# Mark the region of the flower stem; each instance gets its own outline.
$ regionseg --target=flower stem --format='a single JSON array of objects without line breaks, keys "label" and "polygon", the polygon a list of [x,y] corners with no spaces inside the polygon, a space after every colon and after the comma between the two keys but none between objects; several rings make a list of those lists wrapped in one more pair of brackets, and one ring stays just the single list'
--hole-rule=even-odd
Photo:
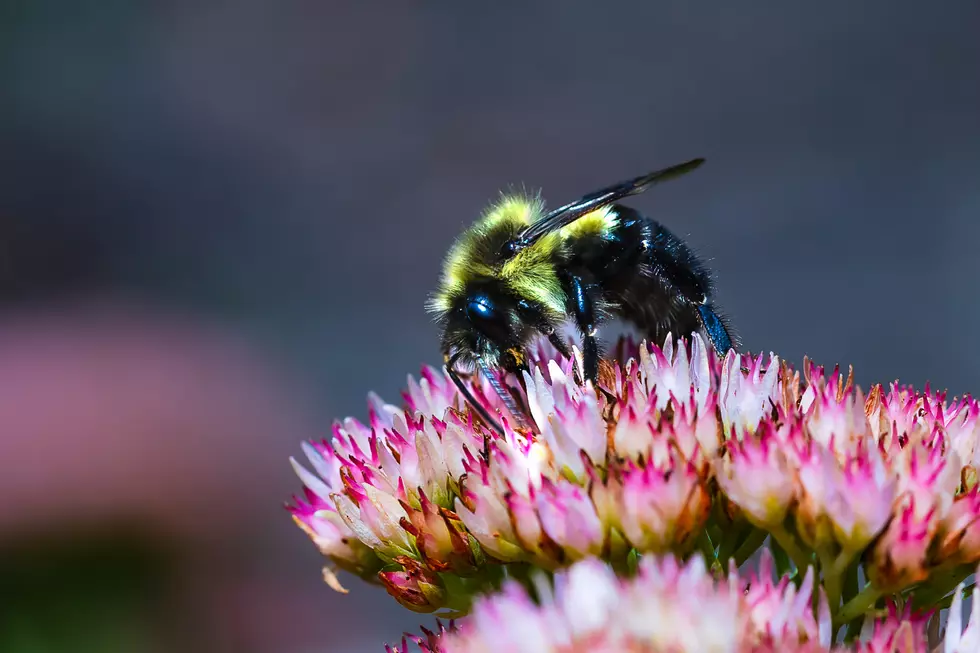
[{"label": "flower stem", "polygon": [[712,519],[705,528],[712,542],[717,542],[720,546],[724,546],[725,532],[717,522],[718,520]]},{"label": "flower stem", "polygon": [[934,572],[933,577],[929,579],[928,583],[918,591],[912,590],[912,599],[914,607],[921,607],[932,606],[956,588],[960,583],[975,570],[968,565],[958,565],[947,571],[938,573]]},{"label": "flower stem", "polygon": [[469,612],[474,594],[487,587],[493,585],[489,582],[485,583],[474,582],[471,578],[458,577],[451,574],[441,574],[440,577],[446,589],[446,597],[444,601],[443,609],[448,612],[464,615]]},{"label": "flower stem", "polygon": [[846,603],[838,610],[834,610],[833,622],[836,628],[843,624],[852,622],[859,617],[864,615],[870,610],[881,595],[881,591],[869,583],[853,598]]},{"label": "flower stem", "polygon": [[847,643],[853,642],[860,634],[866,615],[862,614],[849,622],[845,631],[844,642]]},{"label": "flower stem", "polygon": [[798,572],[793,566],[791,561],[785,551],[775,539],[771,537],[770,542],[770,547],[776,566],[777,576],[781,578],[788,575],[791,579],[795,577]]},{"label": "flower stem", "polygon": [[823,580],[823,585],[831,612],[836,613],[841,606],[841,596],[842,590],[841,575],[834,570],[832,565],[824,567]]},{"label": "flower stem", "polygon": [[748,536],[734,553],[735,564],[739,567],[761,547],[764,543],[769,534],[764,530],[756,528]]},{"label": "flower stem", "polygon": [[842,599],[845,603],[855,597],[859,590],[859,574],[858,570],[859,566],[857,558],[848,567],[844,574],[844,583]]},{"label": "flower stem", "polygon": [[[846,604],[858,595],[860,587],[859,569],[860,565],[860,558],[854,558],[844,572],[842,600]],[[866,615],[862,614],[856,618],[846,623],[846,628],[844,637],[844,641],[848,643],[854,641],[860,634]]]},{"label": "flower stem", "polygon": [[780,525],[773,527],[770,532],[773,538],[791,559],[801,575],[810,563],[810,556],[805,553],[796,543],[794,536],[787,531],[785,527]]},{"label": "flower stem", "polygon": [[505,581],[510,580],[518,583],[528,591],[533,593],[535,590],[531,578],[534,573],[551,575],[543,569],[538,570],[529,563],[521,562],[515,562],[502,567],[503,573],[496,579],[495,586],[499,591]]},{"label": "flower stem", "polygon": [[939,610],[949,608],[955,597],[959,594],[965,599],[970,596],[975,585],[975,583],[968,584],[970,585],[965,586],[961,593],[955,592],[955,591],[949,594],[937,602],[933,602],[930,604],[935,610]]},{"label": "flower stem", "polygon": [[711,568],[717,560],[716,550],[714,545],[707,530],[702,530],[698,538],[697,543],[698,548],[705,559],[706,566]]},{"label": "flower stem", "polygon": [[[849,591],[846,586],[851,584],[847,576],[852,569],[851,563],[853,558],[852,554],[845,551],[834,557],[825,552],[817,552],[820,559],[823,581],[823,585],[832,614],[836,614],[841,608],[842,596],[844,603],[848,603],[857,593],[857,584],[856,569],[854,569],[854,589]],[[834,618],[835,630],[845,624],[849,623],[851,619],[840,619]]]},{"label": "flower stem", "polygon": [[743,543],[750,534],[754,527],[744,521],[733,526],[731,533],[721,539],[717,555],[718,564],[727,565],[728,560],[732,555]]}]

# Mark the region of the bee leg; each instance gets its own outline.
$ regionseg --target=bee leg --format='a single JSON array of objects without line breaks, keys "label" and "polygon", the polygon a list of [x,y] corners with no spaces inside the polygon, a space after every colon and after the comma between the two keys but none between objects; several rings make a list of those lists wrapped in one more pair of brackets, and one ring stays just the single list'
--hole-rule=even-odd
[{"label": "bee leg", "polygon": [[[734,344],[724,321],[706,304],[699,304],[697,308],[703,327],[711,340],[714,348],[718,356],[722,358],[727,354],[729,350],[734,349]],[[742,373],[748,374],[751,370],[747,367],[741,365],[740,369]]]},{"label": "bee leg", "polygon": [[[598,384],[598,366],[600,358],[596,336],[596,330],[592,324],[583,329],[583,364],[586,380],[591,381],[594,389],[602,393],[609,402],[615,404],[618,400],[615,394],[610,392]],[[580,378],[575,380],[584,385],[584,383]],[[576,367],[576,377],[578,377],[578,372]]]},{"label": "bee leg", "polygon": [[572,276],[571,283],[574,315],[578,326],[583,338],[583,364],[585,380],[590,381],[597,387],[599,354],[596,336],[595,315],[593,302],[580,278]]},{"label": "bee leg", "polygon": [[678,265],[668,257],[654,255],[651,262],[657,277],[675,290],[694,308],[698,320],[711,342],[718,357],[724,357],[733,346],[732,338],[724,321],[711,307],[708,291],[704,284],[687,270]]},{"label": "bee leg", "polygon": [[697,304],[697,309],[702,325],[712,342],[713,347],[719,356],[724,356],[732,347],[732,340],[727,328],[722,320],[710,307],[707,303]]},{"label": "bee leg", "polygon": [[583,364],[585,380],[590,381],[597,386],[598,378],[598,365],[599,359],[598,346],[596,338],[596,330],[593,325],[588,325],[583,331]]},{"label": "bee leg", "polygon": [[561,355],[568,359],[572,359],[572,353],[567,344],[558,334],[556,331],[552,330],[548,335],[549,341]]},{"label": "bee leg", "polygon": [[[479,416],[487,425],[491,429],[501,436],[504,433],[502,428],[498,422],[492,418],[486,408],[479,402],[475,398],[459,376],[455,368],[456,357],[447,358],[446,365],[447,374],[462,395],[467,403]],[[483,456],[488,465],[490,458],[490,438],[489,434],[484,434],[484,445]]]}]

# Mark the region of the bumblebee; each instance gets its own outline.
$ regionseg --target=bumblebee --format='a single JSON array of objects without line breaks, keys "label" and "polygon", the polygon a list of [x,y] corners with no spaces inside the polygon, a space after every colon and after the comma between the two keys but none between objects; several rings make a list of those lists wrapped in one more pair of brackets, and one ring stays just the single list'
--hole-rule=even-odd
[{"label": "bumblebee", "polygon": [[474,398],[460,377],[462,366],[481,371],[520,426],[527,425],[512,396],[503,388],[496,371],[519,373],[527,368],[526,347],[535,336],[544,335],[566,358],[572,355],[558,331],[568,321],[573,322],[582,339],[582,377],[597,387],[600,352],[596,333],[601,323],[614,317],[633,324],[647,338],[660,344],[669,333],[683,337],[701,329],[721,357],[734,345],[729,326],[714,307],[710,274],[688,246],[662,224],[616,202],[697,169],[705,161],[699,158],[610,186],[548,212],[539,196],[505,195],[459,238],[447,255],[438,289],[427,304],[442,329],[441,345],[448,374],[471,406],[491,428],[502,434],[501,427]]}]

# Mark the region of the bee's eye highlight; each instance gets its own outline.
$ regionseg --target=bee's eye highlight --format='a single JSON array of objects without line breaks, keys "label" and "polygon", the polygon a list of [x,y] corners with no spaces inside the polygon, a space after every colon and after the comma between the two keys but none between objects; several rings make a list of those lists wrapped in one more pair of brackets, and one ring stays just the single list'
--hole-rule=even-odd
[{"label": "bee's eye highlight", "polygon": [[467,301],[466,310],[467,317],[474,327],[486,336],[494,340],[501,341],[507,339],[508,335],[507,323],[503,312],[498,311],[493,301],[485,295],[471,296]]},{"label": "bee's eye highlight", "polygon": [[467,305],[467,314],[470,319],[474,321],[491,320],[496,318],[497,314],[492,302],[486,296],[477,296],[479,297],[470,298]]}]

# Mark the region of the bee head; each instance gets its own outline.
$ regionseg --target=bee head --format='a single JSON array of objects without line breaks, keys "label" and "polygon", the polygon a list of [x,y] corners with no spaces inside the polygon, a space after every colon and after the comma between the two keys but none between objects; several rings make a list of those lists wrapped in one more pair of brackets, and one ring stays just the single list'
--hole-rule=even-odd
[{"label": "bee head", "polygon": [[543,207],[540,198],[505,196],[457,240],[446,257],[439,286],[427,305],[443,329],[443,353],[462,363],[505,368],[513,371],[524,366],[523,348],[543,324],[560,321],[564,316],[565,298],[555,268],[560,241],[556,236],[540,239],[532,246],[520,247],[519,237],[523,230],[541,214]]},{"label": "bee head", "polygon": [[515,370],[524,367],[523,349],[535,331],[535,312],[530,303],[501,290],[482,286],[471,288],[457,299],[456,304],[446,317],[444,324],[443,347],[446,353],[459,353],[462,361],[469,363],[479,359],[489,366]]},{"label": "bee head", "polygon": [[464,310],[466,318],[471,327],[485,339],[494,342],[504,344],[514,339],[509,308],[501,302],[497,302],[484,292],[477,292],[466,297]]}]

